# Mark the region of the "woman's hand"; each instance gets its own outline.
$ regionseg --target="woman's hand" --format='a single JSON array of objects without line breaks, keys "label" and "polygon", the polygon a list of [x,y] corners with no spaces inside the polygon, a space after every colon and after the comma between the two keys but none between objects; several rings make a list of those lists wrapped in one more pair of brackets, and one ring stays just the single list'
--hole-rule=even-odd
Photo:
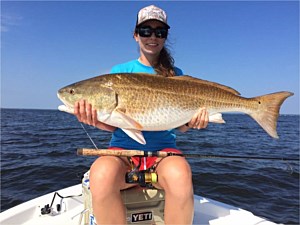
[{"label": "woman's hand", "polygon": [[74,108],[74,115],[77,117],[78,121],[89,125],[94,126],[100,129],[109,131],[113,131],[117,128],[101,122],[97,120],[97,111],[92,109],[92,105],[90,104],[85,100],[80,100],[80,101],[75,103]]},{"label": "woman's hand", "polygon": [[188,124],[188,126],[189,128],[200,129],[206,128],[208,124],[209,119],[209,115],[207,110],[205,109],[207,108],[200,108],[198,112],[193,116],[191,120]]},{"label": "woman's hand", "polygon": [[195,113],[190,122],[187,123],[187,125],[184,125],[179,128],[180,131],[183,132],[187,131],[190,128],[199,129],[203,129],[207,127],[209,120],[209,114],[205,107],[201,108],[200,108],[197,113]]}]

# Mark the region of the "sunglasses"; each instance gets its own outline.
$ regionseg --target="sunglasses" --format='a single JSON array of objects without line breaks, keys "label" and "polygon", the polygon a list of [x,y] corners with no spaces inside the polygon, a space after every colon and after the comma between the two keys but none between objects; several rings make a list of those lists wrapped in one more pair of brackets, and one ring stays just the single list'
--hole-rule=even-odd
[{"label": "sunglasses", "polygon": [[166,28],[159,27],[154,29],[149,26],[144,26],[146,27],[142,27],[136,28],[136,32],[140,35],[138,36],[145,37],[151,37],[154,32],[155,36],[155,37],[160,38],[167,38],[168,34],[168,29]]}]

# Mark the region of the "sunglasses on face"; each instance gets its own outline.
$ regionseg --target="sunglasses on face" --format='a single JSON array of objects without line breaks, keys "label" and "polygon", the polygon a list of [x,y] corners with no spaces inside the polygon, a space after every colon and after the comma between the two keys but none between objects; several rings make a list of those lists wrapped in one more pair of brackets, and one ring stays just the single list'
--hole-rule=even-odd
[{"label": "sunglasses on face", "polygon": [[154,32],[155,36],[155,37],[160,38],[166,38],[168,34],[168,29],[166,28],[159,27],[154,29],[149,26],[144,26],[146,27],[142,27],[136,28],[136,32],[140,35],[138,36],[145,37],[151,37]]}]

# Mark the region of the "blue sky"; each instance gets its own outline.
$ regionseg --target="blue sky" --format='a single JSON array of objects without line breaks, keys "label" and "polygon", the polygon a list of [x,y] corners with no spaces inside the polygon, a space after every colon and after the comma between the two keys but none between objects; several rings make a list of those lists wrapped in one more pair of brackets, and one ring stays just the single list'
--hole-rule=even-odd
[{"label": "blue sky", "polygon": [[162,7],[168,13],[168,20],[171,28],[168,42],[176,64],[186,74],[224,84],[236,89],[245,97],[251,97],[279,91],[290,91],[296,94],[287,100],[282,107],[281,113],[299,114],[299,3],[295,1],[195,1],[188,2],[178,1],[150,1],[113,2],[95,1],[84,2],[80,1],[50,1],[46,2],[38,1],[25,2],[1,1],[1,107],[16,108],[56,109],[60,102],[55,95],[58,89],[71,83],[101,74],[108,73],[113,65],[125,62],[138,57],[138,47],[132,36],[138,10],[143,7],[152,4]]}]

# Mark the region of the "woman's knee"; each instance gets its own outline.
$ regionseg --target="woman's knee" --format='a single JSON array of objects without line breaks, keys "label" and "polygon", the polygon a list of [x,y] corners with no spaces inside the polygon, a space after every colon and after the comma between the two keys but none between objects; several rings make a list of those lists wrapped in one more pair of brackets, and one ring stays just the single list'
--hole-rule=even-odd
[{"label": "woman's knee", "polygon": [[126,170],[126,166],[124,161],[121,159],[117,157],[100,157],[93,163],[90,169],[90,185],[92,193],[103,193],[116,190],[120,190],[124,182],[124,178]]},{"label": "woman's knee", "polygon": [[165,190],[166,191],[172,190],[172,192],[179,192],[192,193],[193,186],[192,183],[192,174],[190,166],[186,160],[184,158],[176,156],[177,157],[169,157],[162,160],[157,169],[158,175],[159,183]]}]

